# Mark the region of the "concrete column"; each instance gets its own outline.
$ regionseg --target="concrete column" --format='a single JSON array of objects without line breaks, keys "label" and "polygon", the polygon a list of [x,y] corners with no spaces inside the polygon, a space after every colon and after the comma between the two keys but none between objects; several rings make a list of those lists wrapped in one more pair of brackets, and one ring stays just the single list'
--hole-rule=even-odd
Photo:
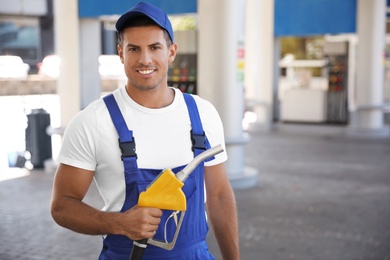
[{"label": "concrete column", "polygon": [[272,126],[273,97],[274,59],[274,0],[261,1],[257,0],[246,0],[245,41],[245,88],[246,98],[252,106],[252,110],[257,114],[257,123],[254,123],[254,127],[260,127],[266,130],[270,130]]},{"label": "concrete column", "polygon": [[269,130],[273,128],[273,120],[279,121],[280,119],[280,113],[279,92],[279,80],[281,76],[280,68],[279,66],[279,62],[281,58],[281,40],[282,39],[273,37],[274,46],[273,51],[273,63],[269,66],[273,66],[272,72],[273,78],[272,77],[273,95],[272,104],[270,109],[272,109],[271,113],[268,114],[268,121],[267,121],[269,124],[267,128],[265,128]]},{"label": "concrete column", "polygon": [[[54,0],[54,7],[55,49],[61,60],[60,73],[57,83],[57,92],[60,98],[61,122],[61,126],[65,127],[76,113],[80,111],[80,77],[79,34],[78,9],[78,0],[69,0],[65,1],[61,0]],[[91,44],[96,44],[96,42],[92,42]]]},{"label": "concrete column", "polygon": [[384,126],[383,101],[384,73],[384,60],[383,53],[385,45],[386,6],[386,0],[374,0],[370,1],[362,0],[358,0],[357,13],[357,31],[358,37],[357,54],[356,93],[355,91],[356,111],[351,114],[350,128],[348,129],[348,133],[361,135],[378,136],[389,135],[389,130]]},{"label": "concrete column", "polygon": [[242,123],[244,108],[244,91],[243,86],[237,77],[237,54],[239,39],[239,35],[240,13],[240,7],[241,1],[231,0],[198,0],[198,7],[199,42],[198,55],[198,94],[202,97],[207,99],[215,105],[221,116],[224,126],[228,157],[227,166],[228,176],[232,184],[233,188],[244,188],[255,186],[257,182],[257,174],[256,170],[250,168],[244,167],[244,145],[247,141],[242,129]]},{"label": "concrete column", "polygon": [[83,109],[90,103],[100,97],[102,90],[102,84],[100,79],[98,58],[101,53],[101,22],[97,19],[80,19],[80,42],[81,50],[80,55],[81,73],[80,78],[81,82],[80,89],[80,108]]}]

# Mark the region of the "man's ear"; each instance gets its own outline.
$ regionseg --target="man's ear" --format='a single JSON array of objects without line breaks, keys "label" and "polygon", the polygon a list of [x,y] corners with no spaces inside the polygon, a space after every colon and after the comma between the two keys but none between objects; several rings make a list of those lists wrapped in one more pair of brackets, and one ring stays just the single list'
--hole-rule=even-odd
[{"label": "man's ear", "polygon": [[117,51],[119,56],[122,63],[124,63],[123,56],[123,52],[122,45],[121,44],[117,44]]},{"label": "man's ear", "polygon": [[174,60],[176,56],[177,52],[177,45],[176,43],[172,43],[170,47],[169,48],[169,57],[168,59],[169,63],[172,63]]}]

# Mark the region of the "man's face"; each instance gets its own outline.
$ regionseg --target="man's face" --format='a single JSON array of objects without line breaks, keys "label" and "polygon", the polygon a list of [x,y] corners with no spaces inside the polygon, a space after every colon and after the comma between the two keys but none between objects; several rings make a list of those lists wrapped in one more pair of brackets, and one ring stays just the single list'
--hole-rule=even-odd
[{"label": "man's face", "polygon": [[125,68],[125,72],[127,76],[129,87],[134,87],[140,90],[150,90],[158,87],[167,85],[167,79],[168,65],[174,60],[176,53],[176,44],[172,44],[168,48],[164,35],[164,30],[157,26],[147,26],[143,27],[130,27],[123,30],[122,35],[122,44],[118,44],[118,53]]}]

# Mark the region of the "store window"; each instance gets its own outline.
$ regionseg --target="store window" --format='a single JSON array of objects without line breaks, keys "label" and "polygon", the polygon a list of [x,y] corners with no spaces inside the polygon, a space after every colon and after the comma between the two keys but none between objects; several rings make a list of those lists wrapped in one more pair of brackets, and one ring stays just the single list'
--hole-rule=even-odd
[{"label": "store window", "polygon": [[39,22],[38,18],[29,18],[25,17],[21,18],[5,17],[0,17],[0,55],[13,55],[21,57],[25,63],[32,65],[36,65],[41,56],[40,54],[41,50],[40,46],[40,35]]},{"label": "store window", "polygon": [[[324,36],[318,36],[316,37],[281,37],[281,55],[283,59],[288,56],[292,56],[296,60],[324,60],[323,46],[324,47]],[[314,76],[321,76],[322,74],[321,68],[313,67],[307,67],[303,69],[309,69],[311,74]],[[285,68],[282,68],[281,74],[283,75],[287,74]]]},{"label": "store window", "polygon": [[348,121],[347,98],[348,82],[348,35],[340,35],[336,36],[326,35],[325,36],[309,37],[289,37],[281,38],[281,51],[282,59],[279,64],[281,68],[281,77],[279,83],[279,99],[281,106],[281,120],[286,121],[313,122],[318,123],[346,124]]},{"label": "store window", "polygon": [[168,75],[168,83],[169,85],[179,89],[183,92],[194,94],[197,94],[197,44],[196,17],[193,15],[186,15],[182,16],[171,16],[170,18],[175,36],[175,41],[179,47],[174,63],[170,64]]}]

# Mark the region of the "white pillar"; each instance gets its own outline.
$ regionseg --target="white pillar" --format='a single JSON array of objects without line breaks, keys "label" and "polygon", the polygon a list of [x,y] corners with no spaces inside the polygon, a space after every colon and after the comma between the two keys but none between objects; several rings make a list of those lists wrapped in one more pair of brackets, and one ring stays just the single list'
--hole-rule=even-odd
[{"label": "white pillar", "polygon": [[228,176],[232,184],[233,188],[245,188],[257,185],[257,174],[256,170],[250,168],[244,167],[244,145],[248,139],[243,135],[242,123],[244,108],[244,91],[243,86],[237,77],[237,54],[239,39],[240,12],[240,1],[232,0],[199,0],[198,3],[199,46],[198,51],[198,94],[202,97],[209,100],[215,105],[221,116],[224,126],[228,157],[227,166]]},{"label": "white pillar", "polygon": [[81,82],[80,89],[80,108],[83,109],[90,103],[95,100],[99,98],[102,92],[102,85],[99,72],[99,64],[98,59],[101,52],[101,22],[96,18],[94,19],[80,19],[80,42],[81,50],[80,55],[81,73],[80,78]]},{"label": "white pillar", "polygon": [[382,108],[383,104],[384,70],[384,60],[383,53],[385,45],[386,6],[386,0],[358,0],[357,11],[357,31],[358,37],[357,54],[356,93],[355,91],[356,111],[351,114],[351,119],[349,131],[350,134],[358,134],[376,136],[389,135],[389,130],[385,128]]},{"label": "white pillar", "polygon": [[257,122],[255,125],[263,127],[268,130],[272,127],[273,95],[274,61],[274,0],[270,0],[264,1],[260,0],[246,0],[245,41],[245,88],[246,98],[253,106],[253,110],[257,116]]},{"label": "white pillar", "polygon": [[[54,0],[55,47],[56,51],[61,60],[60,73],[57,83],[57,92],[60,98],[61,120],[61,126],[66,127],[67,125],[75,114],[80,111],[80,77],[79,38],[78,7],[78,0],[69,0],[65,1],[61,0]],[[91,44],[96,44],[96,42],[92,42]]]}]

